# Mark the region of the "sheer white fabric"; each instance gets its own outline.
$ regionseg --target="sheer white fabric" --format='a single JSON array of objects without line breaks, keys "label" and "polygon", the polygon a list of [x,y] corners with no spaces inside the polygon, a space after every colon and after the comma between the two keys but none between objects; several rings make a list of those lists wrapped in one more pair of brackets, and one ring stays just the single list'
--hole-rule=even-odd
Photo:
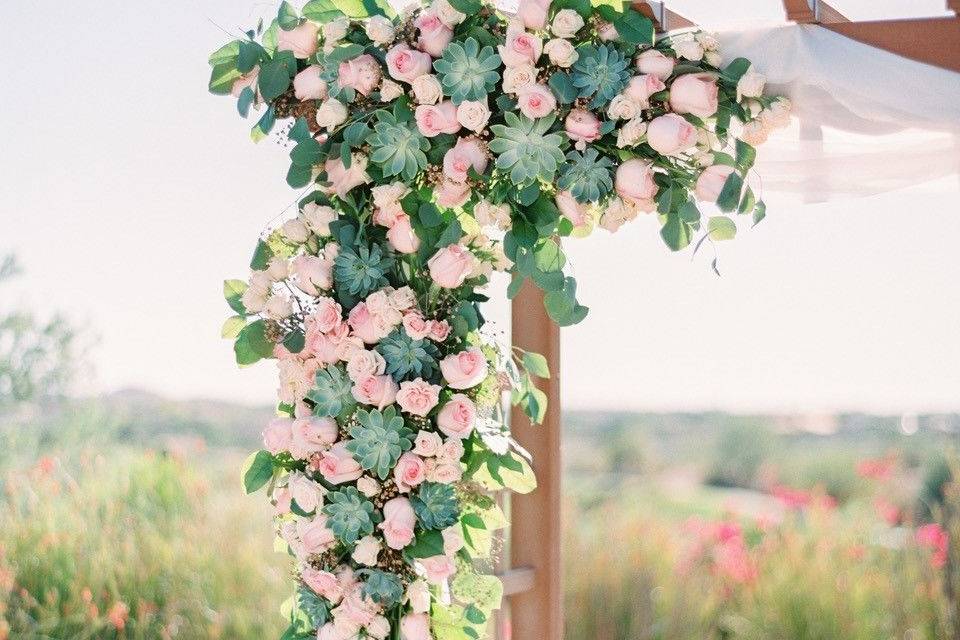
[{"label": "sheer white fabric", "polygon": [[748,57],[767,78],[769,89],[789,96],[794,104],[795,123],[789,129],[775,132],[761,150],[757,166],[762,190],[793,194],[806,202],[821,202],[844,197],[873,195],[960,173],[960,75],[870,47],[815,25],[790,25],[781,27],[717,33],[725,59]]}]

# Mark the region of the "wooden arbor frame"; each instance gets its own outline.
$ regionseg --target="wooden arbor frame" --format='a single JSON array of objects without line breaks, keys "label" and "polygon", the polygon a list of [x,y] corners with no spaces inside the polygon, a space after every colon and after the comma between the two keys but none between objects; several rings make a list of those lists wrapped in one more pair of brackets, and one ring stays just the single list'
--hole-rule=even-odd
[{"label": "wooden arbor frame", "polygon": [[[496,624],[499,640],[563,640],[563,598],[561,569],[560,332],[543,309],[542,294],[528,281],[511,305],[512,340],[515,345],[545,355],[550,363],[552,375],[541,387],[548,397],[549,405],[544,423],[533,428],[521,410],[513,410],[511,417],[515,437],[533,456],[539,487],[533,494],[512,496],[510,503],[512,532],[505,546],[502,576],[507,597],[503,614]],[[787,20],[805,24],[816,24],[858,41],[912,59],[960,72],[960,0],[947,0],[947,8],[954,10],[954,17],[858,22],[852,22],[826,2],[814,0],[782,0]],[[693,22],[666,8],[664,3],[634,0],[634,6],[653,20],[662,31],[694,26]]]}]

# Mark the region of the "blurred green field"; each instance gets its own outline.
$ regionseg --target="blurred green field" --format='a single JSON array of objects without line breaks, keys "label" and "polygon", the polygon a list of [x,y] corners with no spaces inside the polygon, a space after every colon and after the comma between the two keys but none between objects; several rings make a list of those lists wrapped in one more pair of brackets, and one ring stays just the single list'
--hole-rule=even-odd
[{"label": "blurred green field", "polygon": [[[959,639],[957,609],[960,525],[960,491],[950,480],[949,454],[956,444],[956,417],[918,417],[916,434],[906,435],[900,419],[839,415],[826,435],[814,435],[800,418],[595,413],[566,416],[565,564],[567,637],[571,640],[712,639],[830,640]],[[0,430],[0,639],[181,638],[261,639],[278,637],[283,624],[276,610],[287,594],[287,559],[273,552],[268,507],[262,497],[241,495],[237,471],[267,412],[220,405],[170,403],[144,394],[128,394],[5,417]]]}]

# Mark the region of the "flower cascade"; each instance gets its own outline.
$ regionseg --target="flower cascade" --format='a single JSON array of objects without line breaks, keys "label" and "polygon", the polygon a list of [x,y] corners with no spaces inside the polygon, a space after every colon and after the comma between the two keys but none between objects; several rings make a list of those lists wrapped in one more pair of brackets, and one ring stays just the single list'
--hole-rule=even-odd
[{"label": "flower cascade", "polygon": [[[545,310],[559,326],[585,318],[560,240],[589,233],[596,225],[613,232],[642,213],[657,215],[662,238],[672,250],[735,237],[738,218],[763,219],[766,208],[745,180],[756,156],[754,146],[789,120],[789,101],[764,95],[764,79],[742,58],[723,65],[715,37],[697,31],[655,38],[652,22],[627,5],[592,4],[587,0],[521,0],[517,15],[508,16],[478,0],[436,0],[398,14],[382,0],[310,0],[299,10],[283,1],[275,19],[212,53],[210,91],[235,97],[240,115],[262,112],[250,134],[260,141],[282,121],[291,148],[287,184],[305,190],[294,216],[262,236],[256,247],[248,280],[226,280],[224,294],[235,314],[223,326],[241,366],[272,358],[279,368],[278,415],[263,431],[264,448],[249,457],[243,475],[248,493],[265,488],[275,509],[279,544],[295,558],[295,593],[283,608],[290,624],[283,639],[472,640],[482,638],[503,593],[498,579],[488,574],[494,532],[507,521],[490,492],[506,489],[525,492],[536,487],[530,463],[505,424],[505,395],[535,423],[543,420],[547,399],[535,381],[550,375],[543,356],[500,346],[487,335],[479,305],[494,270],[511,273],[510,298],[527,282],[543,291]],[[699,202],[712,204],[715,215],[701,214]]]}]

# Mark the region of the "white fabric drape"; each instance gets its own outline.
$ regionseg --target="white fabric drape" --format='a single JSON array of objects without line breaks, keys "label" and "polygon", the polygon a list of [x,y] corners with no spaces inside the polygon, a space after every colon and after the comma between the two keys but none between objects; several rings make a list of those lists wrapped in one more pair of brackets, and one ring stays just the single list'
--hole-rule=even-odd
[{"label": "white fabric drape", "polygon": [[761,150],[757,166],[763,190],[790,193],[807,202],[821,202],[843,197],[873,195],[960,173],[960,74],[904,58],[850,39],[816,25],[789,25],[780,27],[717,33],[725,60],[741,57],[749,58],[767,78],[770,90],[788,95],[794,103],[795,123],[787,130],[775,132]]}]

